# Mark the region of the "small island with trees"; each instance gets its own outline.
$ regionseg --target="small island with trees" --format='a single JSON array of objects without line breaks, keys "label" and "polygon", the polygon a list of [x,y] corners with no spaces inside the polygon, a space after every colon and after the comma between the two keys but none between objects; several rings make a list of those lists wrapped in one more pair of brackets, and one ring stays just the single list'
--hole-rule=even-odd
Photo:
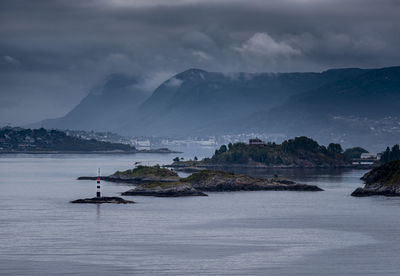
[{"label": "small island with trees", "polygon": [[[377,154],[370,154],[365,149],[358,147],[351,148],[344,151],[340,144],[331,143],[326,147],[307,137],[298,137],[285,141],[281,144],[256,142],[257,144],[236,143],[222,146],[216,150],[213,156],[199,161],[196,157],[192,160],[186,161],[176,157],[173,164],[162,167],[158,165],[154,166],[144,166],[140,165],[132,169],[116,172],[107,176],[83,176],[77,179],[82,180],[94,180],[98,178],[107,181],[134,184],[133,188],[121,194],[127,196],[145,196],[168,197],[195,196],[207,196],[206,192],[251,191],[273,190],[278,191],[323,191],[317,186],[297,183],[287,179],[276,176],[269,178],[257,178],[243,174],[232,173],[230,169],[236,166],[242,166],[264,168],[274,167],[293,168],[355,168],[353,160],[361,158],[363,154],[377,156]],[[381,155],[381,160],[375,159],[373,166],[362,166],[362,168],[373,167],[371,171],[365,174],[361,179],[365,181],[365,187],[356,189],[351,195],[360,197],[373,195],[400,196],[400,145],[394,145],[390,150],[389,146]],[[180,177],[177,172],[167,167],[172,167],[176,170],[191,170],[192,174],[187,177]]]},{"label": "small island with trees", "polygon": [[224,145],[217,149],[212,157],[197,161],[196,160],[184,161],[178,159],[174,159],[170,167],[183,170],[192,171],[208,168],[233,168],[237,167],[248,168],[346,168],[370,168],[370,165],[356,165],[351,162],[353,158],[359,158],[361,154],[368,151],[359,147],[343,150],[340,144],[330,143],[328,146],[320,145],[312,139],[303,136],[287,140],[281,144],[271,143],[259,143],[255,144],[237,143],[229,143],[228,146]]}]

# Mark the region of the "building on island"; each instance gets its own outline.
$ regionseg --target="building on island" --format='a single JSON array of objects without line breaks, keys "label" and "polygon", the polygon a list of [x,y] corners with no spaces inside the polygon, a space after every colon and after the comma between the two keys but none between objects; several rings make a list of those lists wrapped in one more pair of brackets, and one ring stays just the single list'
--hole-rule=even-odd
[{"label": "building on island", "polygon": [[375,163],[376,161],[380,159],[380,155],[375,153],[362,153],[360,157],[361,158],[356,158],[352,160],[352,164],[355,165],[371,165]]},{"label": "building on island", "polygon": [[252,138],[254,139],[249,139],[249,145],[265,146],[266,145],[261,139],[257,138]]},{"label": "building on island", "polygon": [[378,160],[379,158],[378,154],[374,153],[362,153],[360,157],[362,159],[373,159]]}]

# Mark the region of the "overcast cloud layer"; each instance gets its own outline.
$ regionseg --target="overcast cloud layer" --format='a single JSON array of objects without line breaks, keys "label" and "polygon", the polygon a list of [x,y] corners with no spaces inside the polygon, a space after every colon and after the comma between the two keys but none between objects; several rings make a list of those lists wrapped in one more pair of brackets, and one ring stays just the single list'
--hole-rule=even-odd
[{"label": "overcast cloud layer", "polygon": [[59,0],[0,0],[0,123],[21,124],[63,115],[81,100],[91,88],[110,73],[122,72],[144,77],[142,87],[150,91],[162,81],[176,73],[194,67],[212,71],[234,72],[239,71],[259,72],[318,71],[338,67],[379,67],[400,65],[400,0],[249,0],[245,1],[169,0],[96,0],[79,1]]}]

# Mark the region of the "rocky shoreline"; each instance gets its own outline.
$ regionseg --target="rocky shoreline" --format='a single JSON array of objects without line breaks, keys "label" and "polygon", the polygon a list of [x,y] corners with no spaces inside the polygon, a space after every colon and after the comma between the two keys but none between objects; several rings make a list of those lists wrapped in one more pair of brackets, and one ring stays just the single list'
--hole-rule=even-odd
[{"label": "rocky shoreline", "polygon": [[136,202],[132,201],[126,200],[120,197],[92,197],[94,198],[77,199],[79,200],[70,201],[70,203],[83,204],[102,204],[106,203],[119,204],[132,204]]},{"label": "rocky shoreline", "polygon": [[196,189],[203,191],[215,192],[236,191],[286,191],[322,191],[322,189],[314,185],[302,184],[283,178],[275,177],[276,178],[266,179],[256,178],[246,175],[230,173],[223,171],[205,170],[194,174],[180,181],[189,183]]},{"label": "rocky shoreline", "polygon": [[[123,183],[134,184],[140,184],[148,182],[174,182],[180,179],[179,178],[178,176],[176,179],[157,177],[127,177],[111,175],[109,176],[99,176],[100,180],[111,182]],[[97,180],[97,177],[93,176],[82,176],[77,178],[77,180]]]},{"label": "rocky shoreline", "polygon": [[121,194],[131,196],[135,195],[165,197],[192,196],[206,196],[205,192],[223,192],[246,191],[324,191],[317,186],[297,183],[283,178],[261,179],[245,175],[229,173],[224,171],[202,170],[204,171],[197,172],[186,178],[182,178],[176,182],[165,183],[157,182],[151,182],[142,184]]},{"label": "rocky shoreline", "polygon": [[271,165],[269,166],[261,164],[200,164],[202,163],[196,164],[178,164],[181,162],[174,162],[173,164],[167,165],[164,167],[175,169],[173,170],[190,173],[208,169],[213,170],[223,170],[246,169],[362,169],[362,170],[375,168],[377,165],[368,165],[370,164],[362,165],[355,165],[351,164],[347,165],[327,166],[306,166],[284,165]]},{"label": "rocky shoreline", "polygon": [[[139,184],[151,182],[174,182],[179,181],[180,178],[177,173],[165,168],[162,168],[158,166],[148,167],[150,166],[138,166],[137,168],[130,170],[122,171],[118,171],[111,175],[107,176],[99,176],[100,180],[120,183]],[[98,176],[82,176],[77,178],[77,180],[96,180]]]},{"label": "rocky shoreline", "polygon": [[[254,191],[323,191],[317,186],[298,183],[284,178],[276,177],[269,179],[257,178],[242,174],[237,174],[224,171],[202,169],[185,178],[180,178],[177,173],[164,167],[156,166],[139,166],[133,169],[124,171],[118,171],[111,175],[107,176],[100,176],[100,180],[138,185],[136,187],[127,191],[122,193],[122,195],[129,196],[145,196],[168,197],[195,196],[207,196],[206,192]],[[98,177],[90,176],[82,176],[77,180],[96,180]]]},{"label": "rocky shoreline", "polygon": [[122,193],[121,195],[130,196],[145,196],[166,197],[174,197],[197,196],[208,196],[204,193],[195,189],[190,185],[186,184],[174,183],[150,183],[148,184],[144,184],[134,189],[132,189]]},{"label": "rocky shoreline", "polygon": [[358,187],[351,195],[351,196],[358,197],[379,196],[384,196],[393,197],[400,196],[400,189],[399,187],[395,188],[396,187],[390,188],[386,187],[382,187],[382,185],[374,185],[376,186],[371,186],[364,188]]},{"label": "rocky shoreline", "polygon": [[399,160],[386,163],[379,167],[373,169],[360,178],[365,182],[365,186],[357,188],[351,195],[355,197],[380,196],[386,196],[391,197],[400,196],[400,160]]}]

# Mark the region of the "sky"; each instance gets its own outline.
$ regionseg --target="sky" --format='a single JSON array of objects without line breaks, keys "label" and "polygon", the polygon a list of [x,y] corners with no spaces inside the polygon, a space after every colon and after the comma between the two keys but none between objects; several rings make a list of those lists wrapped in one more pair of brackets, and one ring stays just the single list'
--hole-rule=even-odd
[{"label": "sky", "polygon": [[70,110],[97,85],[112,73],[124,73],[140,77],[144,89],[150,93],[162,82],[175,74],[190,68],[199,68],[210,71],[233,72],[270,72],[321,71],[331,68],[356,67],[371,68],[400,65],[400,0],[274,0],[128,0],[0,0],[0,125],[22,125],[44,119],[62,116]]}]

